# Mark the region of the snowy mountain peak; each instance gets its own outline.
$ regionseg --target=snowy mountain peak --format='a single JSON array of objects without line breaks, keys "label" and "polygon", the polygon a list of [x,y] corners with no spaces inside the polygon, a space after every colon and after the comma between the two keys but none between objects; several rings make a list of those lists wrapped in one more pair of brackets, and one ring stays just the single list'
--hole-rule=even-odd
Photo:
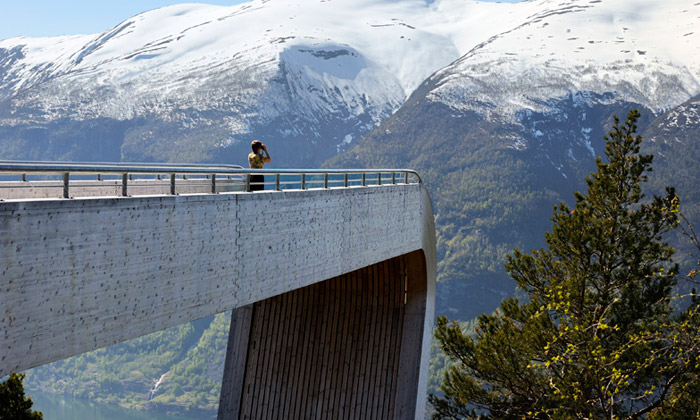
[{"label": "snowy mountain peak", "polygon": [[[615,98],[641,104],[659,111],[671,108],[700,92],[700,32],[696,29],[700,21],[700,4],[692,0],[657,1],[603,0],[581,1],[541,0],[519,4],[521,23],[484,41],[437,75],[440,87],[433,92],[433,99],[464,109],[475,109],[471,104],[489,103],[513,113],[522,108],[544,109],[531,98],[546,97],[560,97],[572,92],[586,91],[615,93]],[[503,80],[498,91],[483,91],[484,80]],[[522,91],[525,95],[512,95]]]}]

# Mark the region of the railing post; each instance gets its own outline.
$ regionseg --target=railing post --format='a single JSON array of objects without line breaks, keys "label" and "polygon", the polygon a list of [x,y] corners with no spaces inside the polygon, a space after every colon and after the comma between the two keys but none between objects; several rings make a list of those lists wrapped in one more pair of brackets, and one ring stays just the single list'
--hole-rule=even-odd
[{"label": "railing post", "polygon": [[361,180],[361,184],[362,186],[366,186],[366,174],[364,171],[362,174]]},{"label": "railing post", "polygon": [[378,172],[377,175],[377,185],[382,185],[382,183],[381,176],[382,176],[381,172]]},{"label": "railing post", "polygon": [[251,174],[249,173],[248,172],[245,176],[245,190],[246,192],[250,192],[250,182],[251,182],[250,178]]},{"label": "railing post", "polygon": [[280,175],[278,172],[275,176],[275,189],[276,191],[280,191]]},{"label": "railing post", "polygon": [[175,195],[176,193],[176,175],[175,173],[171,173],[170,178],[170,193],[171,195]]},{"label": "railing post", "polygon": [[211,192],[212,194],[216,194],[216,174],[214,173],[212,174],[211,175]]},{"label": "railing post", "polygon": [[301,180],[301,188],[302,190],[306,189],[306,173],[302,173]]},{"label": "railing post", "polygon": [[392,172],[392,184],[396,184],[396,172]]},{"label": "railing post", "polygon": [[344,187],[348,188],[348,174],[347,171],[344,175]]},{"label": "railing post", "polygon": [[27,175],[28,174],[24,173],[22,175],[22,180],[23,182],[27,182]]},{"label": "railing post", "polygon": [[128,184],[128,179],[129,177],[127,173],[123,173],[122,176],[122,191],[121,195],[124,197],[128,196],[127,186]]},{"label": "railing post", "polygon": [[102,181],[102,174],[97,174],[97,181]]},{"label": "railing post", "polygon": [[69,173],[64,171],[63,176],[63,198],[67,199],[70,198],[69,185]]},{"label": "railing post", "polygon": [[407,184],[408,184],[408,178],[409,174],[410,173],[406,172],[404,174],[404,183]]},{"label": "railing post", "polygon": [[324,188],[327,189],[328,187],[328,173],[324,173]]}]

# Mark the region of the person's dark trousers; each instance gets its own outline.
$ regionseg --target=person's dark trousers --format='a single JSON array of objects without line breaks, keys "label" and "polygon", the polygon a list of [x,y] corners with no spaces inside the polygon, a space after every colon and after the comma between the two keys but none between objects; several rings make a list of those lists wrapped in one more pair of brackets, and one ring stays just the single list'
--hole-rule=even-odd
[{"label": "person's dark trousers", "polygon": [[250,191],[259,191],[264,190],[264,175],[252,174],[254,175],[250,175]]}]

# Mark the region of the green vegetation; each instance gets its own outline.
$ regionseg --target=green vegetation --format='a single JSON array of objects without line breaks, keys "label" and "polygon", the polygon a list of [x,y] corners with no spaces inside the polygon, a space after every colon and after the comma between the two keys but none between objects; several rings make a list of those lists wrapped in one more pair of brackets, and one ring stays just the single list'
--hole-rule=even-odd
[{"label": "green vegetation", "polygon": [[[91,399],[100,402],[138,409],[155,409],[167,412],[214,416],[219,397],[230,315],[224,313],[105,348],[32,369],[27,374],[27,387],[53,393],[66,394]],[[165,374],[155,393],[151,395],[154,385]]]},{"label": "green vegetation", "polygon": [[527,254],[516,250],[508,257],[507,270],[528,299],[509,298],[503,301],[499,311],[492,315],[480,315],[474,338],[446,317],[439,317],[436,334],[442,349],[455,363],[447,370],[442,384],[443,396],[431,396],[435,418],[524,418],[551,419],[588,418],[629,419],[642,418],[665,419],[698,418],[700,414],[697,392],[700,386],[700,301],[695,293],[687,304],[674,312],[672,290],[678,279],[678,266],[672,263],[673,249],[662,238],[679,225],[679,201],[673,189],[667,189],[666,196],[645,200],[640,187],[651,168],[652,156],[640,154],[641,136],[635,136],[638,113],[633,110],[624,124],[616,123],[606,140],[607,163],[597,159],[597,172],[587,178],[587,194],[577,193],[574,209],[562,203],[555,209],[553,230],[546,235],[547,248]]},{"label": "green vegetation", "polygon": [[175,406],[182,412],[187,412],[193,409],[212,413],[217,409],[219,400],[225,354],[228,340],[228,331],[230,323],[230,313],[217,315],[202,335],[197,346],[188,351],[184,359],[175,364],[169,372],[167,377],[150,403],[155,408],[172,411]]},{"label": "green vegetation", "polygon": [[23,384],[24,374],[16,374],[12,373],[6,380],[0,382],[0,420],[40,420],[44,417],[41,412],[31,410],[33,403],[31,398],[25,396]]},{"label": "green vegetation", "polygon": [[504,297],[513,293],[514,288],[503,268],[506,255],[515,247],[539,245],[541,241],[532,242],[538,232],[542,232],[551,225],[546,215],[560,196],[559,192],[546,187],[541,175],[532,165],[533,157],[512,149],[512,140],[500,135],[516,128],[495,122],[489,122],[476,115],[453,116],[454,112],[444,105],[436,103],[425,105],[410,99],[399,112],[383,123],[348,152],[329,161],[328,165],[333,167],[400,168],[405,167],[417,169],[430,192],[436,216],[437,251],[439,288],[437,307],[463,320],[470,319],[479,313],[493,311]]}]

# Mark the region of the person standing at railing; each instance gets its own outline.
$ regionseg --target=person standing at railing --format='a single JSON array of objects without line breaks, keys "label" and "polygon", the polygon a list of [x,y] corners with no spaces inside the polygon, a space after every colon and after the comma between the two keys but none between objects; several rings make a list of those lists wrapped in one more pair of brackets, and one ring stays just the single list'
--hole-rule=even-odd
[{"label": "person standing at railing", "polygon": [[[248,156],[249,165],[251,169],[264,169],[264,163],[271,163],[271,157],[265,145],[260,140],[254,140],[251,144],[252,152]],[[250,177],[250,186],[249,191],[264,190],[264,175],[252,174]]]}]

